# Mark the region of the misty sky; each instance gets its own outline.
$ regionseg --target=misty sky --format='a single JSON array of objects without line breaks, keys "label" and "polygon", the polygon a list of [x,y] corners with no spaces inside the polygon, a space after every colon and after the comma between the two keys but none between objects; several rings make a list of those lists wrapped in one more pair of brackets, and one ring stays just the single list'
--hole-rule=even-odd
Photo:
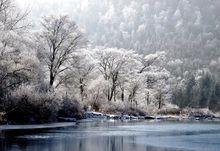
[{"label": "misty sky", "polygon": [[75,4],[77,3],[78,7],[80,4],[81,8],[81,9],[85,9],[87,7],[88,1],[89,0],[16,0],[20,8],[27,8],[31,9],[31,10],[34,14],[36,10],[40,8],[41,9],[45,8],[49,8],[51,9],[47,11],[64,11],[64,14],[65,13],[69,13],[65,11],[67,11],[67,8],[71,7],[74,8]]},{"label": "misty sky", "polygon": [[77,14],[73,11],[77,8],[83,10],[85,10],[86,9],[88,4],[88,0],[16,0],[19,7],[19,8],[23,9],[27,9],[31,11],[30,16],[32,21],[36,24],[41,17],[46,16],[49,14],[67,14],[74,18],[74,15]]}]

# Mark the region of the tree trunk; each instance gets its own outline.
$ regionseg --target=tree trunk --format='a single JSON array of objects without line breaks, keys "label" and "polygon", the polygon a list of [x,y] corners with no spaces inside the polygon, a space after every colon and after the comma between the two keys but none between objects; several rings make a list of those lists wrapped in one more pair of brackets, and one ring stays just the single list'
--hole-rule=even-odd
[{"label": "tree trunk", "polygon": [[113,86],[110,92],[109,101],[111,101],[113,97],[114,93],[114,88]]},{"label": "tree trunk", "polygon": [[83,97],[84,93],[83,80],[84,79],[80,78],[80,91],[81,99],[82,103],[84,99]]},{"label": "tree trunk", "polygon": [[162,94],[160,93],[158,97],[158,109],[161,109],[162,105]]},{"label": "tree trunk", "polygon": [[54,83],[55,77],[54,77],[52,72],[50,72],[50,81],[49,85],[50,83],[50,88],[52,88]]},{"label": "tree trunk", "polygon": [[149,97],[149,93],[148,91],[145,97],[146,101],[147,101],[147,105],[151,104],[150,103]]},{"label": "tree trunk", "polygon": [[122,89],[121,98],[122,102],[124,102],[124,89]]}]

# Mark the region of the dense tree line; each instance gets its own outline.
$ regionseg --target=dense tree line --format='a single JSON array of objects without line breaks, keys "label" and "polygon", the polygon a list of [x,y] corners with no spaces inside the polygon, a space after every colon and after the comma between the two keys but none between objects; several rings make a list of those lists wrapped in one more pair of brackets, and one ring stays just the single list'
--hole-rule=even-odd
[{"label": "dense tree line", "polygon": [[[158,51],[165,51],[167,55],[166,69],[174,76],[172,88],[173,87],[174,92],[178,87],[178,91],[174,93],[172,101],[179,105],[184,106],[203,107],[214,106],[211,100],[219,100],[218,92],[220,64],[220,37],[219,33],[220,21],[219,15],[220,5],[219,0],[166,0],[162,1],[158,0],[147,0],[134,1],[136,0],[126,1],[108,0],[104,2],[96,1],[90,2],[86,8],[82,8],[79,3],[76,11],[80,13],[80,17],[74,15],[78,13],[73,13],[73,16],[78,22],[86,28],[90,38],[94,44],[135,50],[138,54],[145,54],[154,53]],[[192,92],[194,96],[196,103],[192,103]],[[96,14],[90,18],[89,12]],[[191,85],[196,91],[192,90]],[[195,80],[193,82],[193,76]]]},{"label": "dense tree line", "polygon": [[[90,41],[95,45],[100,45],[108,47],[114,47],[127,49],[131,49],[140,54],[146,55],[160,51],[166,51],[167,60],[165,64],[166,68],[174,78],[172,84],[172,90],[175,91],[177,86],[179,92],[175,92],[172,101],[179,105],[182,103],[174,100],[180,92],[180,88],[183,96],[177,99],[179,100],[183,99],[183,102],[191,102],[192,94],[186,94],[188,93],[193,93],[185,89],[192,87],[189,77],[195,77],[194,87],[198,90],[193,92],[196,96],[197,103],[183,103],[183,106],[192,106],[186,104],[194,104],[193,106],[202,107],[205,107],[199,103],[199,97],[205,98],[204,99],[207,105],[213,106],[210,100],[210,89],[212,92],[212,98],[216,98],[213,100],[219,100],[218,91],[220,68],[219,69],[220,59],[220,34],[219,36],[220,20],[219,15],[220,5],[218,0],[139,0],[140,1],[133,0],[127,1],[119,0],[110,0],[102,1],[98,0],[90,1],[85,5],[83,1],[80,3],[76,0],[71,2],[75,7],[74,11],[71,9],[72,5],[62,7],[63,11],[70,12],[72,18],[83,27],[88,35]],[[206,73],[209,73],[211,79],[209,84],[207,84],[212,86],[204,86],[201,76],[206,76]],[[208,92],[204,92],[206,87],[208,87]],[[70,3],[70,1],[66,0],[66,3]],[[202,97],[201,95],[209,95]]]},{"label": "dense tree line", "polygon": [[[114,2],[104,3],[108,7],[105,15],[101,17],[99,30],[108,30],[109,34],[101,36],[98,30],[94,36],[101,37],[97,43],[105,46],[98,46],[91,44],[78,25],[66,15],[50,15],[42,19],[40,29],[36,31],[31,30],[31,26],[28,22],[28,13],[18,9],[12,0],[0,0],[0,110],[7,113],[8,118],[20,122],[28,121],[37,122],[53,121],[59,116],[83,117],[81,111],[89,109],[106,112],[125,112],[132,109],[147,111],[169,107],[176,107],[172,104],[177,104],[180,108],[190,107],[197,108],[209,108],[216,111],[220,110],[220,93],[219,70],[220,56],[218,42],[218,35],[213,30],[218,27],[207,25],[200,25],[202,21],[207,23],[204,16],[201,8],[207,7],[198,1],[190,2],[186,0],[181,0],[170,8],[171,1],[151,1],[139,3],[132,1],[124,6],[122,1],[116,6]],[[120,8],[124,13],[118,15]],[[215,23],[218,24],[218,19],[214,17]],[[208,6],[214,6],[210,0]],[[194,14],[187,17],[187,13]],[[211,12],[210,8],[204,9]],[[202,28],[202,32],[196,28]],[[146,13],[149,11],[155,14]],[[150,4],[155,7],[150,8]]]}]

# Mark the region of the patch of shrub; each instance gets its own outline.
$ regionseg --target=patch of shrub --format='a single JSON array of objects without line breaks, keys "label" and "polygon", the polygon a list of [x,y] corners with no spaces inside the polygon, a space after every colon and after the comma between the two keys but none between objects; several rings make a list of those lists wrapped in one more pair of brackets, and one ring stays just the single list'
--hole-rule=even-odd
[{"label": "patch of shrub", "polygon": [[92,102],[91,106],[93,110],[98,111],[100,111],[101,107],[101,103],[100,103],[96,101],[97,102]]},{"label": "patch of shrub", "polygon": [[41,123],[45,123],[52,122],[56,121],[58,109],[59,106],[57,102],[59,102],[59,101],[54,95],[50,94],[39,93],[34,90],[33,88],[29,87],[21,87],[15,91],[8,97],[6,109],[6,114],[8,122],[12,123],[13,124],[26,124]]},{"label": "patch of shrub", "polygon": [[178,108],[172,108],[170,109],[160,109],[157,113],[157,114],[168,115],[178,115],[182,114],[182,109]]},{"label": "patch of shrub", "polygon": [[84,102],[82,102],[83,109],[86,111],[91,111],[102,112],[105,105],[103,105],[107,103],[105,101],[95,100],[88,100]]},{"label": "patch of shrub", "polygon": [[83,114],[82,109],[78,101],[68,98],[64,98],[61,104],[61,106],[59,110],[58,116],[61,117],[65,117],[72,118],[81,119],[83,118]]},{"label": "patch of shrub", "polygon": [[146,112],[140,109],[131,107],[132,106],[122,105],[120,106],[116,104],[111,104],[110,106],[110,104],[104,108],[104,112],[106,113],[113,114],[120,114],[124,115],[137,116],[145,116],[146,114]]}]

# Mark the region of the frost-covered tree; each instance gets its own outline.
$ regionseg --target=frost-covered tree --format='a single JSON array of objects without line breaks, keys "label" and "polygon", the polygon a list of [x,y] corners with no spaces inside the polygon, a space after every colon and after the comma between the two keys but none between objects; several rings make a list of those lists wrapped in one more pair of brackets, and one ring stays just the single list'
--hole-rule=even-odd
[{"label": "frost-covered tree", "polygon": [[[87,98],[88,100],[87,94],[88,96],[87,88],[89,83],[93,77],[94,76],[93,71],[95,68],[95,61],[92,50],[86,49],[81,50],[81,49],[77,51],[76,52],[74,56],[74,62],[71,62],[71,70],[68,71],[64,73],[64,77],[65,76],[67,77],[63,81],[60,81],[60,84],[62,84],[62,82],[69,88],[70,88],[71,92],[75,91],[75,97],[80,96],[78,97],[81,102],[82,102]],[[68,76],[68,77],[66,76],[67,74]]]},{"label": "frost-covered tree", "polygon": [[1,0],[0,3],[0,98],[1,104],[5,111],[6,104],[8,103],[6,97],[11,94],[9,93],[24,84],[36,83],[37,79],[36,75],[38,71],[38,66],[39,62],[33,50],[33,43],[29,35],[29,31],[28,29],[29,25],[27,19],[27,13],[21,11],[15,6],[14,1],[8,0]]},{"label": "frost-covered tree", "polygon": [[[165,61],[165,52],[159,52],[155,54],[151,54],[144,57],[138,54],[133,51],[123,49],[111,48],[97,48],[94,50],[94,57],[96,60],[96,66],[98,70],[95,77],[91,82],[89,88],[96,96],[95,98],[104,99],[108,100],[109,103],[113,100],[117,103],[121,102],[121,106],[122,105],[138,108],[138,107],[146,109],[150,103],[154,107],[158,102],[161,109],[163,105],[170,103],[170,95],[171,93],[169,79],[171,74],[161,66]],[[160,98],[156,97],[160,93]]]},{"label": "frost-covered tree", "polygon": [[30,58],[33,53],[31,50],[31,41],[27,35],[28,31],[27,29],[28,25],[23,23],[28,21],[26,21],[27,13],[23,13],[17,9],[14,5],[13,1],[9,0],[1,0],[0,3],[0,67],[0,82],[1,92],[3,92],[9,88],[9,89],[28,81],[31,75],[30,75],[32,68],[37,61],[36,60],[30,61]]},{"label": "frost-covered tree", "polygon": [[140,73],[144,74],[145,80],[144,78],[146,92],[145,95],[145,103],[149,104],[148,105],[152,104],[156,106],[157,106],[158,109],[160,109],[164,106],[171,103],[171,101],[170,103],[172,91],[171,90],[171,82],[170,84],[171,78],[172,77],[170,73],[170,72],[165,69],[166,55],[166,53],[164,52],[155,52],[157,53],[146,55],[144,58],[142,62],[143,62],[143,66]]},{"label": "frost-covered tree", "polygon": [[[49,85],[52,87],[57,87],[56,83],[59,83],[58,84],[66,78],[63,74],[63,73],[71,68],[71,63],[74,62],[74,55],[75,51],[85,45],[86,42],[82,33],[76,23],[71,20],[68,16],[56,16],[52,15],[44,18],[41,24],[42,24],[42,29],[37,35],[37,39],[39,54],[39,58],[44,62],[48,72],[49,76]],[[62,74],[62,79],[61,77]]]},{"label": "frost-covered tree", "polygon": [[107,48],[105,49],[100,49],[96,50],[96,54],[95,54],[97,58],[99,67],[98,67],[105,80],[108,82],[107,87],[107,89],[105,93],[107,97],[108,101],[112,101],[113,98],[116,92],[116,89],[118,85],[118,80],[122,70],[128,59],[129,59],[127,55],[130,52],[122,49],[111,48]]},{"label": "frost-covered tree", "polygon": [[[72,103],[68,112],[72,110],[73,100],[77,100],[81,103],[76,105],[91,106],[94,110],[105,111],[112,108],[122,111],[126,109],[163,109],[171,103],[175,104],[182,108],[188,107],[197,108],[209,108],[215,110],[220,110],[219,96],[220,52],[220,27],[219,2],[210,0],[205,1],[193,0],[141,0],[137,1],[109,0],[102,1],[96,0],[85,3],[74,0],[70,2],[75,6],[73,11],[71,4],[59,11],[71,12],[71,16],[59,15],[53,15],[46,17],[40,22],[33,18],[29,18],[37,25],[30,32],[27,19],[28,11],[20,11],[16,6],[13,0],[0,0],[0,103],[12,94],[12,100],[18,97],[21,102],[21,108],[25,99],[28,103],[32,93],[36,92],[37,101],[46,96],[53,105],[54,100],[64,101],[62,111],[66,116],[65,107]],[[89,47],[84,47],[87,43],[81,28],[82,26],[91,42]],[[37,13],[50,13],[47,5],[41,5],[42,11]],[[30,93],[25,92],[31,87]],[[59,99],[54,96],[59,93]],[[78,26],[72,20],[77,21]],[[52,4],[52,1],[45,4]],[[32,17],[37,15],[33,13]]]}]

